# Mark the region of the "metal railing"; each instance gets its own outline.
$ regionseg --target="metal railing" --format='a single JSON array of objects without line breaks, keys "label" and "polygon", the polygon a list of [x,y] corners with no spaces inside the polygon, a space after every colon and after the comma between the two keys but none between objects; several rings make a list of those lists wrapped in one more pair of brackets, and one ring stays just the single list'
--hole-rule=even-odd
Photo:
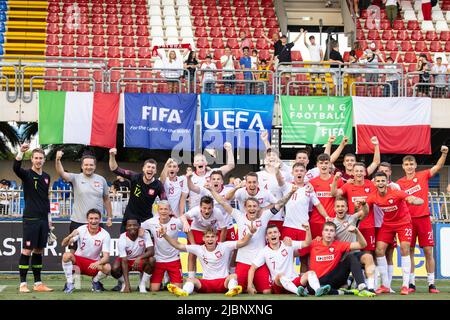
[{"label": "metal railing", "polygon": [[[428,82],[421,82],[420,77],[425,72],[416,71],[412,72],[407,72],[405,80],[405,96],[411,96],[416,97],[420,92],[423,96],[427,96],[435,98],[448,98],[450,90],[450,72],[444,73],[437,73],[429,72],[430,78]],[[436,83],[437,77],[445,77],[445,82],[437,81]]]}]

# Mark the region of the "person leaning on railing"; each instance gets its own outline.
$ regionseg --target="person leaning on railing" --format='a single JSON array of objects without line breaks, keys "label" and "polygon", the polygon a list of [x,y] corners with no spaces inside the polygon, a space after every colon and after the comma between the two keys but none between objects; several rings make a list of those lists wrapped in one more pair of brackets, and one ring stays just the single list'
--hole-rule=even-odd
[{"label": "person leaning on railing", "polygon": [[[383,97],[387,97],[390,96],[390,91],[391,87],[392,87],[392,96],[398,96],[398,88],[400,77],[401,76],[397,73],[398,74],[386,74],[386,78],[385,81],[392,86],[390,87],[388,84],[383,87]],[[383,63],[388,64],[383,67],[386,69],[397,69],[396,65],[398,61],[398,59],[402,54],[401,50],[400,52],[399,50],[396,57],[394,61],[392,57],[392,56],[387,57],[385,61],[382,54],[378,56],[380,60]]]},{"label": "person leaning on railing", "polygon": [[419,83],[424,83],[423,85],[419,85],[417,86],[417,90],[418,96],[429,96],[430,86],[428,85],[430,81],[431,75],[430,77],[431,64],[432,63],[428,62],[426,54],[421,53],[419,57],[416,67],[416,71],[422,72],[419,76]]},{"label": "person leaning on railing", "polygon": [[[263,81],[266,83],[258,83],[258,87],[257,92],[259,94],[267,94],[267,92],[269,81],[269,71],[271,67],[271,62],[267,63],[266,59],[262,59],[258,64],[258,71],[266,71],[264,72],[258,72],[257,76],[257,80],[259,81]],[[266,92],[264,92],[264,85],[266,88]]]},{"label": "person leaning on railing", "polygon": [[431,71],[433,74],[434,80],[434,84],[433,97],[438,98],[444,98],[446,95],[446,87],[447,67],[444,65],[442,65],[442,57],[437,57],[436,60],[436,64],[432,67]]}]

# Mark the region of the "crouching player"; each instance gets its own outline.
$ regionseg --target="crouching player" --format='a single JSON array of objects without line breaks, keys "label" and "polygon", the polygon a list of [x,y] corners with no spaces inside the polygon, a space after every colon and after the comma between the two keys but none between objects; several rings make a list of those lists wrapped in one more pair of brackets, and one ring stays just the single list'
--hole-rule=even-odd
[{"label": "crouching player", "polygon": [[248,292],[253,295],[256,291],[253,282],[256,269],[266,264],[268,266],[273,284],[272,285],[272,293],[279,294],[289,292],[302,296],[305,295],[304,288],[300,286],[300,276],[294,271],[294,251],[307,247],[311,241],[311,233],[308,224],[301,225],[306,231],[306,237],[304,241],[290,241],[291,245],[280,240],[281,234],[276,225],[269,225],[266,230],[266,240],[268,244],[258,253],[251,266],[248,273]]},{"label": "crouching player", "polygon": [[231,297],[236,295],[242,292],[242,286],[238,285],[237,274],[230,274],[229,269],[230,256],[234,250],[245,246],[249,242],[256,230],[252,222],[248,229],[247,234],[244,238],[237,241],[227,241],[218,243],[216,230],[210,227],[205,230],[203,238],[204,245],[185,245],[172,238],[167,235],[165,226],[161,226],[160,233],[172,246],[178,250],[195,254],[199,259],[203,272],[203,279],[189,278],[181,289],[171,284],[167,285],[168,291],[180,296],[188,296],[195,290],[200,293],[225,293],[226,296]]},{"label": "crouching player", "polygon": [[63,256],[62,263],[63,268],[67,281],[64,290],[65,293],[72,293],[74,289],[73,278],[73,266],[75,265],[79,268],[80,274],[88,275],[93,277],[92,286],[92,291],[97,292],[105,291],[103,284],[99,281],[106,277],[111,272],[111,267],[109,263],[110,249],[110,243],[111,239],[109,233],[99,226],[101,219],[101,214],[99,210],[95,209],[90,209],[87,214],[88,224],[81,226],[73,231],[70,235],[63,239],[62,246],[65,247],[77,242],[78,246],[75,253],[65,252]]},{"label": "crouching player", "polygon": [[126,293],[130,293],[131,291],[129,277],[129,271],[138,271],[142,274],[139,286],[139,293],[147,293],[146,286],[149,282],[155,262],[154,253],[154,248],[152,240],[148,231],[146,229],[143,236],[139,236],[139,230],[140,226],[138,220],[134,219],[128,219],[126,222],[126,232],[121,234],[118,243],[119,257],[114,261],[111,273],[114,278],[118,279],[120,288],[115,291],[119,291]]}]

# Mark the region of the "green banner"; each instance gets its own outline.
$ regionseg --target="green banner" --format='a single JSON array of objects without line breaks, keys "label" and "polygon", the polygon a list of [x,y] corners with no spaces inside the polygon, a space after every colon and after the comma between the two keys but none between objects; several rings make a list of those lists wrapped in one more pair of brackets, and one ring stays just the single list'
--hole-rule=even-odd
[{"label": "green banner", "polygon": [[327,143],[329,136],[336,136],[335,144],[339,144],[344,136],[349,137],[349,143],[352,143],[352,97],[314,97],[292,96],[281,96],[280,99],[282,111],[282,143],[295,143],[318,144],[323,144]]}]

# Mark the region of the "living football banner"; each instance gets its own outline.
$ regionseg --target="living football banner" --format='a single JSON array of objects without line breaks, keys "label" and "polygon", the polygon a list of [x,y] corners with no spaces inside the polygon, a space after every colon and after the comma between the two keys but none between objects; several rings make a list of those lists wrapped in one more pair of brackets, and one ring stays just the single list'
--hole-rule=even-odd
[{"label": "living football banner", "polygon": [[194,147],[194,123],[196,118],[197,102],[197,94],[158,94],[124,93],[124,123],[125,129],[124,146],[153,149],[163,149],[170,150],[176,148],[188,151],[192,151]]},{"label": "living football banner", "polygon": [[75,92],[53,91],[39,91],[39,144],[81,144],[111,148],[116,146],[117,123],[119,108],[119,94],[111,93]]},{"label": "living football banner", "polygon": [[339,144],[344,136],[349,137],[349,143],[352,143],[352,97],[312,97],[290,96],[281,96],[280,100],[282,111],[282,143],[295,143],[318,144],[323,144],[327,143],[329,136],[333,135],[337,138],[335,143]]},{"label": "living football banner", "polygon": [[260,130],[267,130],[270,137],[275,97],[274,95],[221,95],[201,94],[202,142],[203,140],[203,148],[223,148],[224,142],[230,142],[235,148],[258,149],[262,142],[259,137]]}]

